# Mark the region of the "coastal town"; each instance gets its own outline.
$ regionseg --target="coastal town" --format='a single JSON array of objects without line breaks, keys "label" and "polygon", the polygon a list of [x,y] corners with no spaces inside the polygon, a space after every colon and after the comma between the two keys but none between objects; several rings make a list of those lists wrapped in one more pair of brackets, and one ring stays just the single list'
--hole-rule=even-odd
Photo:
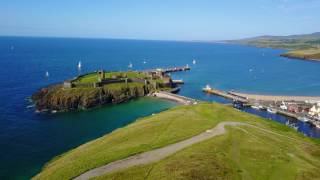
[{"label": "coastal town", "polygon": [[214,89],[208,85],[202,90],[206,93],[217,95],[233,101],[233,106],[240,109],[244,107],[250,107],[257,110],[264,110],[272,114],[278,114],[294,118],[301,121],[309,123],[315,126],[315,127],[320,128],[320,97],[312,96],[282,96],[262,95],[243,93],[232,91],[225,91]]}]

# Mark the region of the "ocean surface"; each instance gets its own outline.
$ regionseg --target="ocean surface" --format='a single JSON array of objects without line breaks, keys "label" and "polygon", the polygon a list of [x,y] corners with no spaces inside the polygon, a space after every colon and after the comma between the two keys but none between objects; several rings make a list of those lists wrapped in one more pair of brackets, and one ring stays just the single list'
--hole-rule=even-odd
[{"label": "ocean surface", "polygon": [[[53,83],[57,83],[80,74],[100,69],[111,70],[127,70],[128,65],[131,61],[134,70],[141,70],[162,67],[182,66],[189,64],[191,71],[172,74],[174,78],[184,80],[186,84],[182,87],[180,94],[203,100],[220,102],[224,103],[229,101],[222,98],[202,93],[201,89],[207,84],[215,88],[245,92],[272,94],[299,95],[320,95],[320,63],[316,62],[286,59],[278,56],[285,50],[278,50],[237,45],[212,43],[191,42],[126,40],[104,39],[48,38],[0,37],[0,163],[0,179],[28,179],[37,173],[45,163],[57,155],[126,125],[138,118],[162,111],[177,105],[173,102],[149,98],[143,98],[114,106],[110,105],[85,111],[52,114],[46,113],[35,113],[33,108],[28,99],[32,93],[42,87]],[[245,109],[245,111],[278,121],[282,123],[289,121],[298,125],[300,131],[311,137],[320,137],[320,131],[307,124],[276,115],[271,115],[266,112]],[[77,69],[77,64],[80,60],[82,64],[81,73]],[[196,64],[192,64],[192,59],[196,59]],[[45,76],[47,70],[50,77]]]}]

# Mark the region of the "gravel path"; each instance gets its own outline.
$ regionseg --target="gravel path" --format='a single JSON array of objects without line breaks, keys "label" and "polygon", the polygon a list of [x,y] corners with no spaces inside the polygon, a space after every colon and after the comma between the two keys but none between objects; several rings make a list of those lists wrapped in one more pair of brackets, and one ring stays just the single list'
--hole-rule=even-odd
[{"label": "gravel path", "polygon": [[81,180],[88,179],[106,174],[107,173],[125,169],[134,166],[138,165],[142,165],[152,163],[160,160],[177,152],[178,151],[183,149],[194,144],[208,139],[218,135],[224,134],[226,132],[225,125],[231,126],[242,125],[246,125],[245,123],[235,122],[221,122],[214,128],[195,136],[177,143],[173,144],[157,149],[146,152],[131,156],[127,158],[120,160],[115,161],[100,167],[90,170],[79,176],[74,179]]}]

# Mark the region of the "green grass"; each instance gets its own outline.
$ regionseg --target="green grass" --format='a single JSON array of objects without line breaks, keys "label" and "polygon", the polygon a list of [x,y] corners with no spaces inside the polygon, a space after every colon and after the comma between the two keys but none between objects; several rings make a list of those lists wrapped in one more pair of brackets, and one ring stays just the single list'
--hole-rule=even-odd
[{"label": "green grass", "polygon": [[223,121],[240,121],[249,123],[311,144],[313,145],[304,145],[297,141],[291,141],[285,138],[248,127],[231,127],[229,133],[194,145],[154,164],[139,166],[120,172],[101,177],[103,179],[142,179],[146,176],[150,179],[238,179],[257,179],[257,177],[274,179],[278,178],[294,179],[290,177],[314,177],[319,169],[317,166],[320,162],[320,146],[318,141],[306,137],[283,125],[248,114],[223,105],[215,104],[200,104],[192,106],[180,106],[158,114],[141,119],[123,128],[117,130],[96,140],[89,142],[54,159],[45,166],[42,172],[37,175],[34,179],[69,179],[77,176],[88,170],[132,155],[168,145],[191,137],[213,127]]},{"label": "green grass", "polygon": [[[129,72],[106,72],[105,75],[106,78],[114,78],[112,77],[119,78],[139,78],[141,79],[148,78],[148,76],[146,74],[132,71],[127,71]],[[75,82],[86,83],[91,83],[98,82],[99,78],[99,75],[96,73],[92,73],[83,76],[76,80],[78,81]]]},{"label": "green grass", "polygon": [[228,134],[205,141],[192,146],[156,163],[130,168],[126,170],[102,176],[94,179],[146,179],[181,179],[185,180],[200,179],[256,179],[263,180],[272,179],[276,180],[281,179],[299,179],[303,180],[308,179],[319,179],[320,175],[318,173],[319,169],[318,165],[320,161],[320,153],[319,146],[307,145],[288,140],[287,138],[281,137],[267,133],[263,133],[259,130],[253,128],[243,127],[233,127],[228,129]]}]

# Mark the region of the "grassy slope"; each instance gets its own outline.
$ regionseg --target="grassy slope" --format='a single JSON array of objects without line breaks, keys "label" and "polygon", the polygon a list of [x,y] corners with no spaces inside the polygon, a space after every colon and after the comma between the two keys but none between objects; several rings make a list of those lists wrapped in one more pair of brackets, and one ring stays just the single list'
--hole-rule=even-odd
[{"label": "grassy slope", "polygon": [[275,48],[280,49],[286,49],[291,50],[287,53],[283,54],[283,56],[294,58],[305,59],[319,59],[320,61],[320,49],[318,48],[320,44],[320,33],[314,33],[314,34],[286,36],[263,36],[252,38],[237,40],[233,40],[228,42],[235,43],[237,43],[251,45],[259,47]]},{"label": "grassy slope", "polygon": [[191,137],[213,127],[221,121],[244,121],[311,143],[316,145],[311,146],[296,144],[283,138],[264,133],[248,127],[234,128],[228,134],[197,144],[177,153],[171,157],[154,164],[146,166],[139,166],[124,172],[112,174],[101,178],[107,178],[140,179],[148,175],[150,179],[167,178],[185,179],[197,177],[205,179],[214,177],[218,178],[231,177],[236,179],[242,177],[249,177],[256,179],[255,177],[267,175],[276,177],[277,173],[286,175],[295,176],[303,171],[308,178],[313,175],[311,170],[319,170],[315,165],[320,162],[320,149],[319,142],[309,139],[282,125],[256,117],[252,115],[238,111],[226,106],[215,104],[201,104],[194,106],[183,106],[177,107],[154,116],[144,118],[126,127],[117,130],[96,140],[83,145],[56,158],[46,165],[42,172],[35,177],[35,179],[68,179],[76,176],[88,170],[128,156],[160,147]]}]

